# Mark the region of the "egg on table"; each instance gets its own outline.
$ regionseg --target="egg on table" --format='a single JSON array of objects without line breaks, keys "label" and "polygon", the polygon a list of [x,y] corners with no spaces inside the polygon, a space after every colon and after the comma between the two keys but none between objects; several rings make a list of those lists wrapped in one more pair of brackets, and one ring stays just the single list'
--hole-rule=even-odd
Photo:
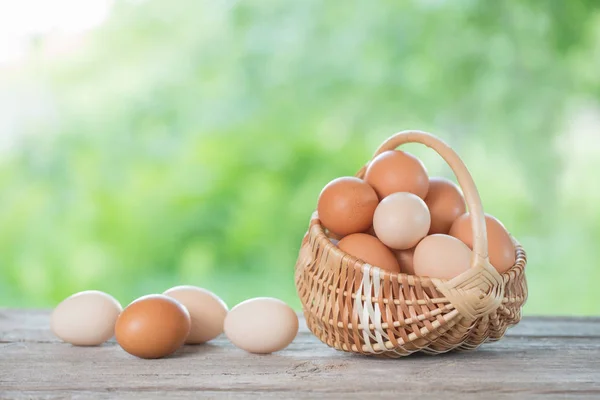
[{"label": "egg on table", "polygon": [[353,177],[342,177],[334,180],[327,184],[320,194],[317,209],[319,218],[324,227],[335,234],[337,239],[349,234],[367,231],[372,224],[373,215],[378,204],[379,200],[375,191],[372,187],[359,178]]},{"label": "egg on table", "polygon": [[452,236],[441,234],[436,234],[425,237],[418,245],[415,250],[413,263],[415,275],[424,276],[441,279],[451,279],[468,270],[471,264],[472,252],[464,243]]},{"label": "egg on table", "polygon": [[264,297],[246,300],[232,308],[225,319],[224,330],[227,337],[234,345],[250,353],[267,354],[282,350],[292,342],[298,331],[299,323],[296,313],[285,303],[279,299]]},{"label": "egg on table", "polygon": [[53,310],[50,323],[52,332],[59,338],[68,343],[79,346],[93,346],[102,344],[112,337],[115,331],[115,324],[122,308],[119,302],[109,294],[99,291],[91,290],[77,293],[65,299]]},{"label": "egg on table", "polygon": [[[500,274],[509,270],[516,262],[516,251],[515,246],[508,232],[500,221],[489,214],[485,214],[485,218],[488,243],[488,250],[490,262]],[[466,213],[459,217],[453,224],[449,234],[457,238],[467,245],[471,250],[473,247],[473,235],[470,214]]]},{"label": "egg on table", "polygon": [[204,343],[215,338],[223,332],[223,324],[228,311],[227,305],[217,296],[208,290],[193,286],[177,286],[166,291],[162,294],[173,298],[178,301],[188,310],[191,320],[191,329],[185,343],[190,344],[199,344]]},{"label": "egg on table", "polygon": [[430,179],[429,184],[429,190],[427,195],[424,200],[431,214],[431,226],[429,231],[429,235],[439,233],[448,234],[453,223],[457,218],[466,212],[466,206],[464,197],[459,187],[455,183],[445,178],[435,177]]},{"label": "egg on table", "polygon": [[382,153],[373,159],[369,164],[365,173],[365,181],[373,187],[380,199],[382,199],[396,192],[410,192],[424,199],[427,194],[429,186],[429,180],[425,166],[419,159],[408,153],[398,150],[390,150]]},{"label": "egg on table", "polygon": [[137,299],[125,308],[117,320],[115,332],[117,342],[125,351],[140,358],[153,359],[164,357],[173,353],[183,345],[190,331],[191,325],[190,315],[185,307],[173,298],[163,295],[148,295]]},{"label": "egg on table", "polygon": [[380,240],[373,236],[365,233],[356,233],[345,237],[339,241],[338,246],[341,250],[371,265],[391,272],[400,273],[400,267],[396,258],[393,252],[383,244]]},{"label": "egg on table", "polygon": [[375,211],[373,222],[373,226],[377,237],[384,244],[392,249],[401,250],[409,249],[417,245],[420,240],[427,235],[430,228],[431,219],[429,211],[425,203],[421,198],[414,194],[405,192],[391,194],[382,200]]}]

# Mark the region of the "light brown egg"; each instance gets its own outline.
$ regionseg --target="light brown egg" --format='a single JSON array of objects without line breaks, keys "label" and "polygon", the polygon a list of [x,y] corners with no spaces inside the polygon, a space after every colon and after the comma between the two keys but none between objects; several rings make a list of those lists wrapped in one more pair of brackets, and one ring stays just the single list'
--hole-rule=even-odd
[{"label": "light brown egg", "polygon": [[[491,215],[487,214],[485,215],[488,243],[488,250],[490,262],[500,274],[509,270],[516,262],[516,250],[509,234],[501,222]],[[469,248],[473,249],[473,235],[471,223],[470,214],[466,213],[459,217],[453,224],[450,230],[450,234],[465,243]]]},{"label": "light brown egg", "polygon": [[439,233],[448,234],[453,223],[457,218],[466,212],[465,200],[459,187],[455,183],[445,178],[435,177],[430,179],[429,184],[429,190],[425,200],[431,215],[431,226],[429,231],[429,235]]},{"label": "light brown egg", "polygon": [[228,311],[227,305],[217,296],[208,290],[193,286],[177,286],[164,292],[164,295],[171,297],[178,301],[188,310],[191,320],[191,329],[185,343],[190,344],[199,344],[204,343],[215,338],[223,332],[223,323]]},{"label": "light brown egg", "polygon": [[425,237],[417,246],[414,255],[414,269],[415,275],[443,279],[451,279],[468,270],[470,267],[472,252],[466,245],[459,240],[451,236],[442,234],[436,234]]},{"label": "light brown egg", "polygon": [[422,162],[411,154],[398,150],[384,152],[371,161],[367,168],[365,175],[365,181],[373,187],[381,200],[382,199],[396,192],[410,192],[424,199],[427,195],[429,184],[429,180],[426,169]]},{"label": "light brown egg", "polygon": [[414,254],[415,248],[404,250],[395,250],[394,252],[400,267],[401,272],[411,275],[414,275]]},{"label": "light brown egg", "polygon": [[379,201],[377,195],[372,187],[359,178],[353,177],[342,177],[334,180],[325,186],[319,197],[317,209],[320,221],[327,229],[336,234],[341,236],[366,231],[372,224],[373,215]]},{"label": "light brown egg", "polygon": [[248,352],[260,354],[267,354],[282,350],[290,344],[297,334],[299,326],[298,317],[291,307],[279,299],[262,297],[247,300],[235,306],[228,314],[225,320],[224,327],[225,334],[234,345]]},{"label": "light brown egg", "polygon": [[189,314],[185,307],[173,298],[162,295],[148,295],[140,298],[131,303],[121,314],[117,320],[115,330],[116,340],[123,349],[132,355],[142,358],[152,359],[164,357],[173,353],[183,345],[190,331],[191,323]]},{"label": "light brown egg", "polygon": [[401,250],[412,248],[428,233],[431,221],[429,211],[424,201],[419,197],[411,193],[403,192],[392,194],[381,201],[374,214],[373,225],[377,237],[384,244],[392,249]]},{"label": "light brown egg", "polygon": [[357,233],[345,237],[338,243],[338,247],[343,251],[373,266],[396,273],[400,273],[400,267],[393,252],[384,245],[380,240],[375,237],[365,233]]}]

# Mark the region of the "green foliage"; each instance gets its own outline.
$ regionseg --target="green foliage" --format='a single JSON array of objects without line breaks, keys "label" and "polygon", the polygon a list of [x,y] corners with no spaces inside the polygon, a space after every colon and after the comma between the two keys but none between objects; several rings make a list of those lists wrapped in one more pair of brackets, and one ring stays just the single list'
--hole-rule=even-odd
[{"label": "green foliage", "polygon": [[[600,15],[595,2],[450,1],[356,2],[326,1],[183,1],[149,0],[141,2],[118,2],[108,23],[93,33],[79,50],[55,61],[35,52],[23,70],[6,74],[2,88],[34,83],[43,93],[52,117],[34,118],[20,128],[19,144],[0,160],[0,304],[11,306],[50,306],[75,291],[94,288],[111,292],[124,303],[149,292],[160,292],[176,284],[194,284],[213,289],[231,305],[250,296],[278,296],[299,308],[292,279],[295,259],[320,189],[333,177],[355,174],[384,139],[398,130],[415,128],[432,131],[453,145],[473,172],[487,211],[501,219],[528,250],[529,313],[600,314],[599,270],[600,213],[596,212],[600,194],[595,173],[600,166],[599,122],[593,118],[583,131],[577,123],[586,112],[598,115],[600,79],[594,72],[600,58]],[[424,159],[432,175],[451,174],[436,155],[416,145],[407,148]]]}]

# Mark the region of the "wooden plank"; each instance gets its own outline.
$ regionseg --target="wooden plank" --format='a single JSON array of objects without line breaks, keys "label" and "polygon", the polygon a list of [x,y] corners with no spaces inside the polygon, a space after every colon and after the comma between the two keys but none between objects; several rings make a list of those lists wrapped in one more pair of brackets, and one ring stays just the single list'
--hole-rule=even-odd
[{"label": "wooden plank", "polygon": [[289,349],[270,356],[250,355],[232,347],[222,338],[213,345],[185,347],[176,357],[155,361],[140,360],[130,356],[113,344],[95,348],[75,348],[66,344],[43,343],[6,343],[0,354],[0,384],[2,396],[19,392],[44,394],[87,393],[92,397],[99,393],[139,393],[140,397],[156,392],[192,393],[196,391],[227,392],[236,395],[260,393],[278,396],[297,392],[322,396],[338,394],[364,396],[369,393],[380,395],[399,393],[415,395],[469,394],[478,395],[492,392],[500,394],[550,394],[561,395],[579,393],[600,397],[600,366],[596,360],[600,357],[600,343],[594,339],[572,339],[565,349],[565,341],[557,338],[545,340],[512,338],[487,346],[476,352],[451,354],[437,357],[419,356],[396,360],[375,359],[340,353],[318,345],[307,335],[303,335]]},{"label": "wooden plank", "polygon": [[309,333],[304,325],[294,343],[283,351],[267,356],[252,355],[235,348],[223,336],[208,345],[183,347],[175,356],[159,360],[141,360],[127,354],[112,341],[102,346],[90,348],[78,348],[57,341],[48,331],[48,312],[41,310],[2,310],[0,317],[0,398],[64,398],[99,399],[115,397],[136,399],[159,398],[255,398],[268,399],[292,397],[303,398],[327,397],[362,398],[434,397],[455,398],[511,398],[515,396],[554,398],[600,398],[600,319],[528,318],[500,342],[484,345],[479,351],[432,356],[418,355],[396,360],[379,359],[338,352],[323,345]]},{"label": "wooden plank", "polygon": [[[507,336],[563,337],[591,337],[600,338],[600,318],[564,317],[527,317],[519,324],[507,331]],[[26,310],[0,309],[0,342],[26,341],[49,342],[60,342],[49,330],[49,311],[32,309]],[[300,332],[309,332],[301,316]]]},{"label": "wooden plank", "polygon": [[507,336],[551,337],[587,337],[600,338],[600,318],[576,317],[525,317],[521,323],[507,331]]}]

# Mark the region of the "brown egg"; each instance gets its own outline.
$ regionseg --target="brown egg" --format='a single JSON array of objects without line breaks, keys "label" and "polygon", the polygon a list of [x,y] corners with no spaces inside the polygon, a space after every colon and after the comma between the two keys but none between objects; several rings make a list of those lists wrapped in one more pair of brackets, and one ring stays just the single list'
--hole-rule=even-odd
[{"label": "brown egg", "polygon": [[148,295],[140,298],[131,303],[120,315],[116,323],[115,332],[117,341],[124,350],[133,355],[141,358],[152,359],[164,357],[173,353],[183,345],[190,331],[191,325],[190,316],[186,308],[173,298],[162,295]]},{"label": "brown egg", "polygon": [[327,236],[331,238],[332,239],[338,240],[338,241],[342,239],[343,237],[343,235],[339,235],[331,231],[327,230],[326,232]]},{"label": "brown egg", "polygon": [[400,267],[401,272],[411,275],[414,275],[414,256],[415,248],[405,250],[398,250],[394,251],[395,254]]},{"label": "brown egg", "polygon": [[363,232],[367,230],[372,224],[373,216],[379,200],[373,188],[359,178],[353,177],[342,177],[334,180],[325,186],[319,197],[317,209],[320,221],[327,229],[336,234],[343,236],[354,233]]},{"label": "brown egg", "polygon": [[465,200],[459,187],[450,180],[443,178],[436,177],[429,180],[429,190],[425,200],[431,215],[431,226],[429,231],[429,235],[439,233],[448,234],[453,222],[460,216],[466,212]]},{"label": "brown egg", "polygon": [[[516,250],[509,234],[501,222],[491,215],[485,214],[488,243],[488,250],[490,262],[500,274],[509,270],[516,262]],[[460,216],[453,224],[450,230],[450,234],[465,243],[469,248],[473,249],[473,236],[470,215],[471,214],[467,213]]]},{"label": "brown egg", "polygon": [[373,226],[378,239],[384,244],[390,248],[400,250],[412,248],[425,236],[429,230],[431,221],[429,211],[424,201],[419,197],[414,194],[405,192],[392,194],[381,201],[375,212],[373,222]]},{"label": "brown egg", "polygon": [[427,196],[429,181],[426,169],[422,162],[411,154],[397,150],[384,152],[371,161],[367,168],[365,176],[365,181],[373,187],[381,200],[382,199],[396,192],[409,192],[415,194],[423,199]]},{"label": "brown egg", "polygon": [[470,266],[472,255],[472,251],[463,243],[459,240],[451,236],[442,234],[429,235],[421,241],[415,249],[413,262],[415,275],[443,279],[451,279],[468,270]]},{"label": "brown egg", "polygon": [[396,273],[400,272],[400,267],[393,252],[389,249],[375,237],[365,233],[357,233],[345,237],[338,243],[338,247],[343,251],[373,266]]}]

